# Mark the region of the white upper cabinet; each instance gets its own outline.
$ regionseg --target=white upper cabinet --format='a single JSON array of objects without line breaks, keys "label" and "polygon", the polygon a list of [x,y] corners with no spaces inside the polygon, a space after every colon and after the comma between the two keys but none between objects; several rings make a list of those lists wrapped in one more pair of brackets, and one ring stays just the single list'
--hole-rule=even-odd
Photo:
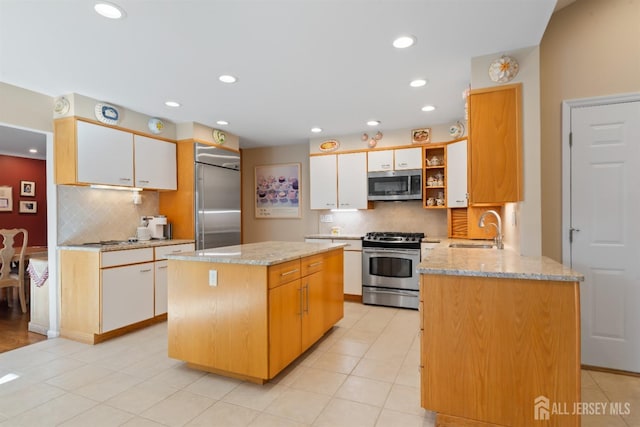
[{"label": "white upper cabinet", "polygon": [[333,209],[337,208],[337,164],[336,155],[325,155],[321,156],[310,156],[310,209]]},{"label": "white upper cabinet", "polygon": [[177,190],[176,149],[176,144],[143,136],[134,135],[135,159],[135,186],[141,188],[171,190]]},{"label": "white upper cabinet", "polygon": [[368,158],[368,162],[367,169],[369,172],[378,171],[384,171],[393,170],[394,160],[394,150],[383,150],[379,151],[371,151],[367,153]]},{"label": "white upper cabinet", "polygon": [[414,148],[400,149],[394,150],[394,166],[395,170],[399,170],[422,169],[422,147],[416,147]]},{"label": "white upper cabinet", "polygon": [[367,209],[367,157],[365,152],[360,153],[314,156],[310,157],[310,209]]},{"label": "white upper cabinet", "polygon": [[447,167],[446,171],[447,195],[447,207],[451,208],[458,207],[465,207],[468,205],[467,192],[467,139],[446,145],[446,150]]},{"label": "white upper cabinet", "polygon": [[77,181],[82,183],[101,184],[123,186],[133,186],[134,182],[133,147],[133,135],[128,132],[78,121],[77,126]]},{"label": "white upper cabinet", "polygon": [[367,177],[367,157],[365,152],[360,153],[342,154],[338,155],[338,207],[341,209],[367,209],[368,184]]}]

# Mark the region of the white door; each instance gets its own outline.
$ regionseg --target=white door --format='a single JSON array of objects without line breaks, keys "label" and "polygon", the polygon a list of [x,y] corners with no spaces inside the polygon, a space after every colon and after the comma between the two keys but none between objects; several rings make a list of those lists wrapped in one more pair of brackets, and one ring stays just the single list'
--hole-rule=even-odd
[{"label": "white door", "polygon": [[446,183],[447,207],[451,208],[456,207],[467,207],[468,203],[467,192],[467,139],[446,145]]},{"label": "white door", "polygon": [[416,148],[400,149],[394,150],[394,170],[405,170],[422,169],[422,155],[423,149],[420,147],[414,147]]},{"label": "white door", "polygon": [[135,177],[136,187],[169,190],[177,190],[177,182],[176,144],[171,142],[163,141],[139,135],[134,135],[135,163]]},{"label": "white door", "polygon": [[131,133],[99,125],[77,121],[77,181],[92,184],[104,184],[122,186],[132,186],[134,170],[133,151],[133,137]]},{"label": "white door", "polygon": [[394,154],[394,150],[383,150],[379,151],[372,151],[367,153],[367,169],[369,172],[376,171],[386,171],[393,170]]},{"label": "white door", "polygon": [[361,152],[357,153],[343,154],[338,155],[337,175],[338,177],[338,208],[343,209],[367,209],[368,182],[367,181],[367,162],[366,153]]},{"label": "white door", "polygon": [[320,156],[314,156],[310,157],[310,209],[333,209],[337,208],[337,200],[338,196],[337,191],[337,164],[336,155],[322,155]]},{"label": "white door", "polygon": [[571,109],[572,146],[571,151],[571,199],[570,220],[572,229],[571,260],[572,268],[586,276],[581,286],[582,364],[636,372],[640,372],[640,143],[640,102],[623,103],[575,108]]}]

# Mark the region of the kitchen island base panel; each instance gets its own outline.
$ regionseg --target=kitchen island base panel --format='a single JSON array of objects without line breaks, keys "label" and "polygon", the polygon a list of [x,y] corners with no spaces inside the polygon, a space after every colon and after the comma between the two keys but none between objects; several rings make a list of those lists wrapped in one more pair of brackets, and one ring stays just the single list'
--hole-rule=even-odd
[{"label": "kitchen island base panel", "polygon": [[127,334],[131,332],[151,326],[155,324],[165,322],[167,319],[167,313],[160,315],[153,318],[142,321],[100,334],[84,333],[76,331],[69,331],[61,328],[60,333],[60,337],[87,344],[95,345],[108,340],[114,338]]},{"label": "kitchen island base panel", "polygon": [[436,421],[435,425],[438,427],[505,427],[500,425],[488,423],[480,421],[472,420],[451,416],[440,414],[436,414]]}]

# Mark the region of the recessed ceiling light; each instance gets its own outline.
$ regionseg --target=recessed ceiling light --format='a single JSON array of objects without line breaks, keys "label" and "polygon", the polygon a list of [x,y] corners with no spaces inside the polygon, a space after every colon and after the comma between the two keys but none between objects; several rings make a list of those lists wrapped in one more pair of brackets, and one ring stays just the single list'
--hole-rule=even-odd
[{"label": "recessed ceiling light", "polygon": [[224,120],[218,120],[216,123],[216,124],[224,126],[229,124],[229,122]]},{"label": "recessed ceiling light", "polygon": [[409,35],[398,36],[393,42],[393,46],[396,48],[401,49],[407,48],[415,44],[416,40],[415,36]]},{"label": "recessed ceiling light", "polygon": [[34,154],[39,152],[38,151],[38,150],[34,148],[30,148],[32,149],[29,149],[29,152]]},{"label": "recessed ceiling light", "polygon": [[423,109],[420,110],[427,112],[433,111],[437,108],[435,106],[431,105],[427,105],[421,108]]},{"label": "recessed ceiling light", "polygon": [[181,104],[175,101],[166,101],[165,104],[166,106],[171,107],[180,107],[181,105]]},{"label": "recessed ceiling light", "polygon": [[237,80],[237,78],[231,75],[221,75],[220,77],[219,75],[219,80],[224,83],[235,83]]},{"label": "recessed ceiling light", "polygon": [[378,126],[380,123],[380,121],[376,120],[369,120],[371,121],[367,121],[367,125],[370,126]]},{"label": "recessed ceiling light", "polygon": [[109,2],[97,2],[94,6],[94,10],[99,14],[104,17],[111,19],[120,19],[124,17],[125,13],[123,9],[117,5]]},{"label": "recessed ceiling light", "polygon": [[425,86],[428,82],[426,79],[415,79],[410,82],[410,86],[416,88]]},{"label": "recessed ceiling light", "polygon": [[318,127],[313,127],[312,129],[311,127],[311,132],[315,133],[319,133],[322,132],[322,128]]}]

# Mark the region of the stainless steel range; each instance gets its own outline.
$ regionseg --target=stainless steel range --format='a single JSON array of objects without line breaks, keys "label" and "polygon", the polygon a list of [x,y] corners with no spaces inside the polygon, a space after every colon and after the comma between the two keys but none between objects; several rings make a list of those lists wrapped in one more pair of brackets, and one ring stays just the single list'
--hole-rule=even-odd
[{"label": "stainless steel range", "polygon": [[363,303],[367,304],[416,309],[419,307],[419,277],[416,271],[416,267],[420,262],[420,244],[425,235],[421,233],[387,232],[371,232],[366,234],[363,240],[363,263],[362,267],[363,287]]}]

